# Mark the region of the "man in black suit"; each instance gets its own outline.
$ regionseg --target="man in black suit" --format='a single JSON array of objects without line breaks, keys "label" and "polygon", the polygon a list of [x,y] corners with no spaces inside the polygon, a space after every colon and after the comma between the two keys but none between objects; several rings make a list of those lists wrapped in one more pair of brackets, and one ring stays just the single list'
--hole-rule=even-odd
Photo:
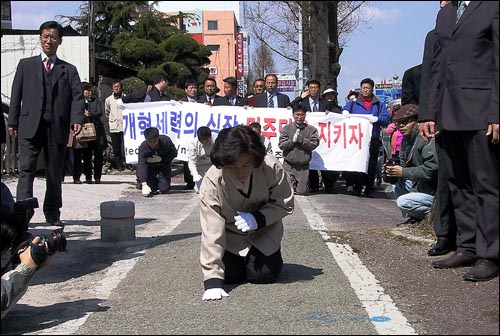
[{"label": "man in black suit", "polygon": [[[440,168],[438,172],[437,184],[434,208],[434,215],[432,219],[433,229],[436,236],[436,242],[427,252],[429,256],[435,256],[444,255],[456,249],[456,238],[457,232],[450,192],[448,184],[448,170],[440,166],[445,165],[446,155],[441,142],[441,137],[437,133],[435,143],[435,148]],[[428,94],[428,83],[431,67],[431,62],[434,48],[437,38],[434,29],[427,33],[424,45],[424,51],[421,72],[420,97],[419,106],[420,114],[425,114],[426,108],[426,102]],[[450,1],[440,1],[441,8],[448,4]]]},{"label": "man in black suit", "polygon": [[223,79],[224,85],[223,83],[223,88],[225,95],[222,99],[216,101],[214,105],[240,106],[248,106],[248,99],[244,97],[239,96],[237,93],[237,87],[238,85],[236,77],[228,77]]},{"label": "man in black suit", "polygon": [[420,135],[426,139],[434,136],[439,132],[446,155],[444,165],[440,164],[440,168],[448,169],[450,176],[448,182],[451,192],[456,222],[459,234],[457,240],[457,251],[448,258],[433,263],[434,268],[451,268],[475,265],[462,278],[469,281],[488,281],[498,276],[499,248],[499,113],[499,57],[499,2],[477,1],[465,2],[460,0],[458,4],[453,2],[440,10],[437,17],[435,31],[437,38],[434,48],[428,91],[434,93],[428,96],[425,114],[420,115]]},{"label": "man in black suit", "polygon": [[192,79],[188,79],[185,83],[185,91],[186,95],[179,100],[182,102],[192,102],[197,103],[198,101],[198,85],[196,81]]},{"label": "man in black suit", "polygon": [[[197,94],[198,90],[198,86],[196,81],[192,79],[188,79],[185,83],[185,91],[186,95],[179,100],[182,102],[191,102],[198,103],[198,96]],[[195,182],[194,181],[188,165],[188,161],[180,161],[183,165],[183,173],[185,185],[185,190],[193,190],[195,186]]]},{"label": "man in black suit", "polygon": [[213,78],[207,78],[204,83],[204,92],[205,94],[201,96],[198,100],[198,103],[201,103],[211,105],[211,106],[216,105],[222,105],[225,104],[219,100],[224,99],[216,93],[220,90],[217,87],[217,83],[215,79]]},{"label": "man in black suit", "polygon": [[422,64],[418,65],[405,70],[402,81],[402,90],[401,105],[414,104],[418,105],[420,100],[420,92],[421,80]]},{"label": "man in black suit", "polygon": [[288,95],[276,92],[278,81],[276,74],[268,74],[265,78],[266,91],[255,96],[254,107],[284,108],[288,108],[290,105],[290,99]]},{"label": "man in black suit", "polygon": [[75,66],[58,58],[56,54],[58,47],[62,43],[63,29],[61,25],[54,21],[49,21],[42,24],[39,29],[42,54],[20,60],[13,82],[9,113],[8,128],[10,134],[18,139],[20,167],[16,199],[18,201],[33,197],[33,183],[35,176],[39,154],[43,150],[45,155],[46,173],[46,189],[43,210],[47,222],[52,225],[65,226],[60,217],[60,209],[62,205],[62,189],[61,184],[64,165],[66,147],[70,130],[70,124],[75,134],[80,132],[84,118],[84,103],[79,75]]},{"label": "man in black suit", "polygon": [[165,101],[170,100],[164,93],[168,86],[169,81],[167,75],[163,73],[157,73],[155,77],[153,85],[147,85],[132,93],[122,97],[122,102],[125,103],[151,102],[160,101]]}]

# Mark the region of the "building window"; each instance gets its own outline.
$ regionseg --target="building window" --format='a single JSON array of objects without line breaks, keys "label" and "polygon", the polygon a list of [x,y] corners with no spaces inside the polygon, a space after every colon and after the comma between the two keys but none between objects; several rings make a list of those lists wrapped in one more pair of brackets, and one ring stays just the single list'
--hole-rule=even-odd
[{"label": "building window", "polygon": [[211,51],[220,51],[220,45],[207,45],[208,49]]},{"label": "building window", "polygon": [[214,20],[208,20],[208,30],[218,30],[218,21]]}]

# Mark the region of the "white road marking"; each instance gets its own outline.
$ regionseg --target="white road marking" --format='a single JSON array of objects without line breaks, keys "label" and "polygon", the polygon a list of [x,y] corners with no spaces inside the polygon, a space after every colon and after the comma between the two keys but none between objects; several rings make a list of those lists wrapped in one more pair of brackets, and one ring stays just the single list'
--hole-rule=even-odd
[{"label": "white road marking", "polygon": [[348,244],[338,244],[329,242],[330,238],[327,233],[323,231],[326,227],[324,222],[310,203],[305,196],[298,196],[296,199],[305,214],[311,228],[319,231],[331,252],[336,262],[346,276],[359,299],[367,312],[370,319],[378,333],[382,335],[417,335],[416,331],[412,328],[405,317],[398,309],[392,300],[389,295],[385,294],[383,287],[379,285],[379,281],[375,277],[363,264],[357,255]]}]

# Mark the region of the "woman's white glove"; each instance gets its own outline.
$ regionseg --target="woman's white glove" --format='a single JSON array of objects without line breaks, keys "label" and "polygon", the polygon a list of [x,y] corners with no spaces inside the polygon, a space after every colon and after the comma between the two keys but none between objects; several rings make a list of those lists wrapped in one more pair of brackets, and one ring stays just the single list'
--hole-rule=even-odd
[{"label": "woman's white glove", "polygon": [[145,196],[150,196],[150,195],[152,191],[150,187],[148,186],[147,182],[143,182],[142,185],[142,195]]},{"label": "woman's white glove", "polygon": [[202,178],[202,176],[196,173],[194,174],[193,175],[193,181],[195,182],[199,182]]},{"label": "woman's white glove", "polygon": [[202,300],[204,301],[209,300],[219,300],[223,298],[221,297],[228,297],[229,295],[221,288],[213,288],[205,290]]},{"label": "woman's white glove", "polygon": [[376,116],[371,115],[371,116],[368,117],[368,120],[372,123],[374,123],[378,121],[378,117]]},{"label": "woman's white glove", "polygon": [[239,216],[234,216],[236,228],[243,232],[246,232],[257,229],[257,223],[254,216],[250,213],[237,211],[238,215]]},{"label": "woman's white glove", "polygon": [[350,116],[350,114],[348,110],[343,110],[342,113],[343,116],[347,118],[351,117]]}]

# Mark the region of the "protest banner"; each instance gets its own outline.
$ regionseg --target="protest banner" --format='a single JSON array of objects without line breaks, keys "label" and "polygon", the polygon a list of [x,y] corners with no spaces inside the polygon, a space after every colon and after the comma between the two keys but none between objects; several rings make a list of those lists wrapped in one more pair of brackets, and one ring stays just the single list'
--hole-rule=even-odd
[{"label": "protest banner", "polygon": [[[123,104],[124,134],[127,163],[136,165],[138,149],[144,138],[143,134],[145,129],[153,126],[158,128],[161,134],[165,134],[169,136],[178,149],[177,160],[187,161],[187,149],[190,142],[195,139],[197,129],[202,126],[208,126],[216,135],[221,129],[243,124],[247,125],[255,121],[260,123],[262,127],[262,135],[268,137],[272,145],[274,155],[282,162],[282,152],[278,145],[280,133],[284,125],[293,122],[292,110],[283,108],[260,108],[229,106],[212,106],[204,104],[172,101]],[[307,112],[306,123],[318,128],[320,144],[313,153],[310,168],[320,170],[353,171],[366,172],[372,128],[371,124],[365,117],[354,117],[346,118],[339,114],[319,112]]]}]

